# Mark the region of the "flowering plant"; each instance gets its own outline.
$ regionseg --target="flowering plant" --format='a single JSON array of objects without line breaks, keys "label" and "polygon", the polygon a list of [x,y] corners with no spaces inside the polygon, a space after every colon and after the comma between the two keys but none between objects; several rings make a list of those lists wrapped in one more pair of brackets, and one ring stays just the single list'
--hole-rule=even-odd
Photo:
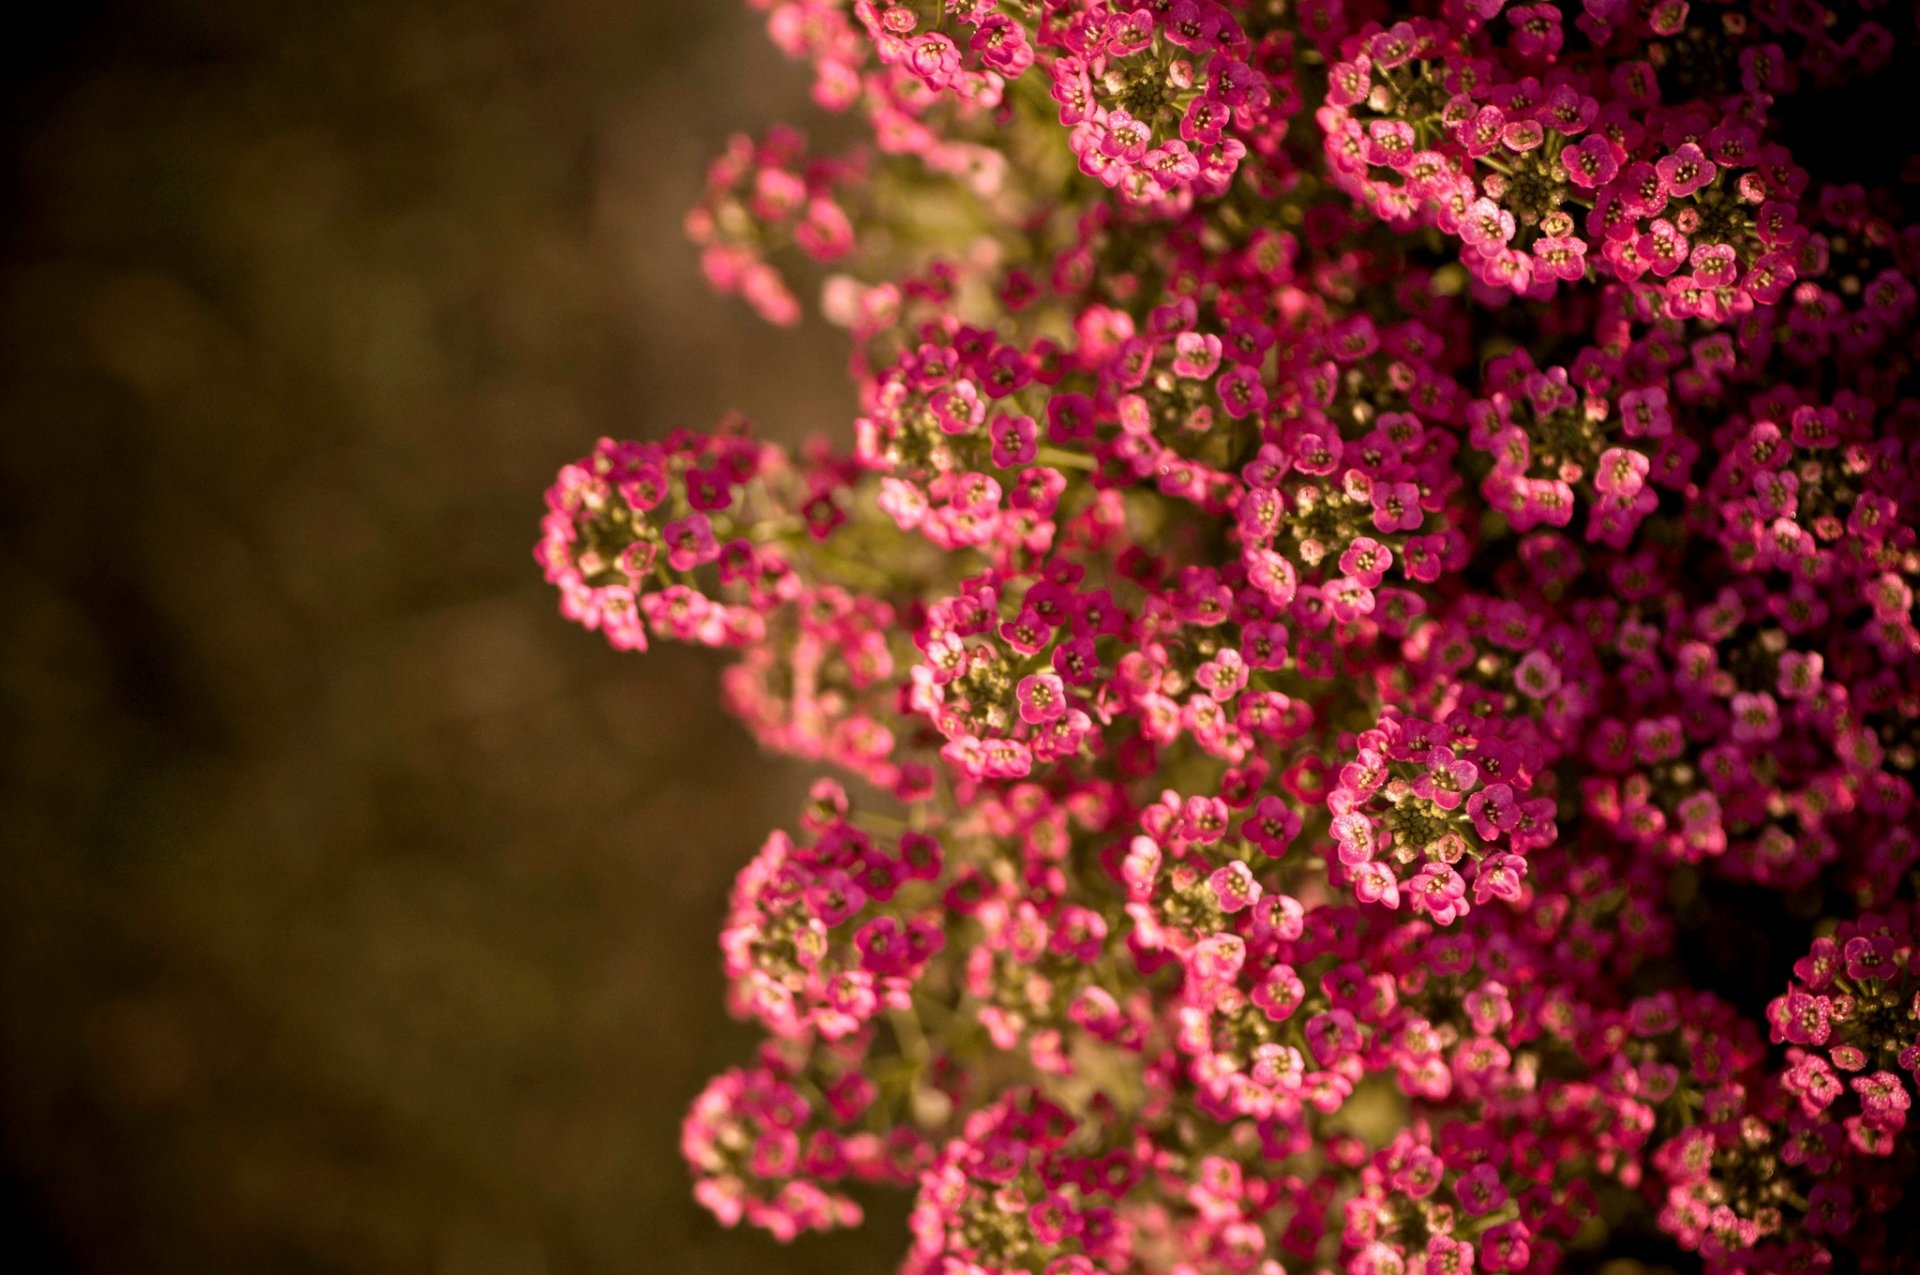
[{"label": "flowering plant", "polygon": [[1901,49],[1881,19],[1820,1],[1423,2],[1413,16],[1369,0],[753,0],[783,51],[812,65],[817,103],[871,124],[870,145],[821,159],[790,129],[730,147],[688,223],[711,282],[780,324],[799,317],[795,275],[825,261],[824,313],[850,332],[861,409],[847,448],[777,449],[740,420],[643,444],[604,440],[551,488],[538,556],[567,616],[629,650],[670,638],[734,651],[725,698],[766,746],[836,772],[740,872],[720,941],[734,1009],[768,1034],[756,1062],[715,1079],[687,1116],[683,1145],[704,1205],[780,1236],[858,1222],[864,1186],[913,1191],[908,1275],[1592,1269],[1615,1255],[1693,1253],[1709,1270],[1915,1269],[1920,1211],[1912,1103],[1920,1078],[1920,856],[1911,779],[1920,753],[1920,405],[1913,393],[1920,235],[1889,192],[1816,179],[1780,138],[1794,96],[1882,72]]}]

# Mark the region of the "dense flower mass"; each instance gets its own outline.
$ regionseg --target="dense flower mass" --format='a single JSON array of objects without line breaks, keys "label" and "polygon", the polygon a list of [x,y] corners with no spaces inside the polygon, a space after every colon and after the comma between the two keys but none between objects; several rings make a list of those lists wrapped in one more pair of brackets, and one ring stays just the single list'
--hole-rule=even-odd
[{"label": "dense flower mass", "polygon": [[1598,1270],[1614,1257],[1723,1271],[1920,1270],[1920,822],[1912,786],[1920,752],[1920,401],[1914,387],[1920,236],[1894,184],[1849,185],[1788,145],[1787,113],[1837,87],[1911,70],[1913,11],[1824,1],[1438,0],[1394,11],[1376,0],[755,0],[781,50],[810,65],[819,106],[865,120],[871,144],[821,159],[788,129],[730,147],[688,223],[712,283],[785,324],[817,260],[825,316],[849,330],[861,412],[844,440],[787,454],[738,421],[649,443],[602,442],[552,487],[538,557],[570,617],[627,650],[670,638],[733,651],[726,701],[768,748],[828,767],[803,811],[740,872],[721,940],[733,1009],[768,1034],[757,1060],[714,1081],[687,1117],[683,1141],[702,1203],[781,1236],[860,1221],[858,1194],[889,1186],[913,1192],[907,1275]]}]

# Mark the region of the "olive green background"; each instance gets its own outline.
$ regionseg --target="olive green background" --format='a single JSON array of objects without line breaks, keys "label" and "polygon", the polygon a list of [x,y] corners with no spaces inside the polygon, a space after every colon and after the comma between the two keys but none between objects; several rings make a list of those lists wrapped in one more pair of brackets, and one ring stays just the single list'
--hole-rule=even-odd
[{"label": "olive green background", "polygon": [[804,69],[784,63],[737,0],[468,0],[464,3],[165,0],[61,7],[56,28],[7,39],[4,329],[0,354],[0,1149],[5,1171],[0,1271],[433,1272],[437,1275],[888,1270],[905,1243],[897,1206],[867,1235],[779,1245],[720,1229],[691,1203],[676,1146],[682,1110],[710,1072],[750,1056],[752,1034],[723,1017],[715,938],[731,873],[796,806],[805,773],[757,752],[717,704],[718,656],[676,649],[623,657],[560,618],[530,556],[544,486],[601,433],[643,437],[743,407],[780,438],[847,428],[853,406],[835,333],[773,330],[704,288],[679,223],[729,132],[813,118]]}]

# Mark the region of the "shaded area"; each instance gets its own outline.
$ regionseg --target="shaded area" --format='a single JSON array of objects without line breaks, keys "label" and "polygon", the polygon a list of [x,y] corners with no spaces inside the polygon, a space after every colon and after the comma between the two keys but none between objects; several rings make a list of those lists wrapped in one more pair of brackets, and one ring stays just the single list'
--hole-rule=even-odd
[{"label": "shaded area", "polygon": [[[1897,41],[1888,64],[1875,73],[1821,89],[1802,89],[1779,100],[1780,140],[1817,183],[1855,183],[1866,187],[1895,204],[1903,221],[1920,218],[1920,139],[1902,125],[1912,113],[1912,87],[1920,76],[1920,43],[1910,38]],[[1880,21],[1899,30],[1891,12]]]},{"label": "shaded area", "polygon": [[867,1269],[902,1248],[899,1228],[781,1248],[719,1229],[691,1204],[675,1147],[681,1110],[711,1071],[748,1057],[751,1035],[723,1019],[714,938],[731,873],[793,808],[804,777],[761,757],[717,708],[717,659],[679,649],[623,658],[560,620],[529,556],[542,487],[601,433],[648,436],[740,406],[782,437],[845,425],[851,406],[831,333],[774,333],[702,288],[678,223],[727,133],[806,114],[804,73],[781,62],[742,7],[586,0],[243,5],[220,0],[64,8],[57,37],[7,49],[7,277],[0,358],[0,822],[12,878],[0,896],[0,1211],[12,1271],[553,1272]]}]

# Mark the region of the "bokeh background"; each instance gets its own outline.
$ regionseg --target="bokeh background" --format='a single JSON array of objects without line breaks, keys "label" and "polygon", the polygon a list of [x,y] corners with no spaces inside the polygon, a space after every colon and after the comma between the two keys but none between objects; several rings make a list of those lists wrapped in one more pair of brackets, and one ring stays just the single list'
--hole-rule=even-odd
[{"label": "bokeh background", "polygon": [[730,875],[795,807],[805,776],[757,752],[716,703],[717,658],[680,649],[624,658],[560,619],[529,555],[543,487],[600,434],[646,436],[743,408],[777,438],[846,428],[852,406],[834,333],[773,331],[703,288],[679,222],[728,133],[808,116],[805,72],[783,62],[737,0],[146,0],[71,0],[3,41],[5,169],[0,418],[0,1272],[431,1272],[435,1275],[885,1270],[904,1244],[899,1208],[877,1210],[874,1234],[778,1245],[718,1228],[690,1203],[675,1144],[682,1110],[710,1072],[748,1057],[751,1035],[723,1017],[715,938]]}]

